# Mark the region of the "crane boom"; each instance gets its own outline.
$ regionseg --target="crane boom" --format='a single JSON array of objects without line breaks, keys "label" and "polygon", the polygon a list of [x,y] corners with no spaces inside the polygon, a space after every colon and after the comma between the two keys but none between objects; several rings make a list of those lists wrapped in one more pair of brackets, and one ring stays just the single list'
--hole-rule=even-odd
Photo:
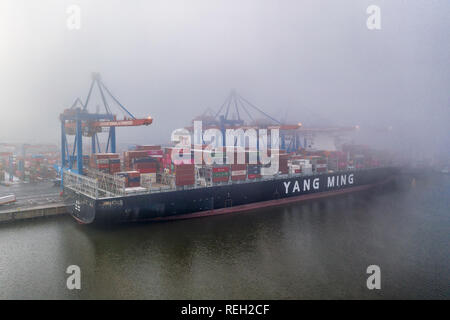
[{"label": "crane boom", "polygon": [[[143,126],[143,125],[147,126],[151,124],[152,124],[153,120],[151,117],[147,117],[149,118],[135,119],[118,120],[108,121],[102,121],[84,122],[82,123],[82,127],[87,127],[85,126],[94,127],[122,127],[139,126]],[[76,122],[67,122],[65,125],[66,128],[76,128]]]}]

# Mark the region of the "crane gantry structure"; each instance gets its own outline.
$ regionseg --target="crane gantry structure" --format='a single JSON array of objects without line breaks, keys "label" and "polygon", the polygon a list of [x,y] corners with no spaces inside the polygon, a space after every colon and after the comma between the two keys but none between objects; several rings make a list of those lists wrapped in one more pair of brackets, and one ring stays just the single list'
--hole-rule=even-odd
[{"label": "crane gantry structure", "polygon": [[[320,134],[340,134],[358,129],[358,126],[337,127],[305,127],[300,122],[293,124],[288,124],[278,120],[267,113],[234,91],[233,89],[216,113],[210,107],[201,115],[193,120],[202,120],[203,124],[203,129],[220,129],[225,137],[225,129],[279,129],[280,137],[280,148],[289,152],[293,152],[297,151],[301,148],[307,148],[309,144],[306,140],[311,140],[313,135]],[[190,131],[193,131],[193,126],[185,128]],[[247,121],[243,120],[245,115]]]},{"label": "crane gantry structure", "polygon": [[[293,124],[286,124],[281,122],[253,104],[233,90],[228,96],[216,113],[209,108],[200,116],[193,120],[203,120],[203,129],[219,129],[224,136],[227,129],[280,129],[280,147],[283,149],[298,149],[297,139],[288,139],[288,137],[296,137],[295,133],[302,125],[301,123]],[[185,128],[192,131],[194,127]]]},{"label": "crane gantry structure", "polygon": [[[115,98],[108,88],[106,87],[98,73],[93,73],[90,88],[84,105],[80,98],[77,98],[71,107],[67,109],[60,115],[61,127],[61,168],[67,168],[75,171],[81,175],[83,172],[83,136],[91,137],[91,153],[101,152],[98,134],[105,131],[109,133],[106,148],[104,152],[116,153],[116,127],[147,126],[152,124],[153,120],[150,116],[143,118],[137,118]],[[91,99],[92,93],[96,86],[99,91],[104,109],[102,114],[99,109],[95,114],[88,111],[88,105]],[[126,115],[124,118],[119,120],[116,115],[112,113],[110,106],[106,97],[109,97]],[[72,154],[69,153],[69,147],[67,135],[73,135],[74,137]],[[76,161],[76,168],[73,167]]]}]

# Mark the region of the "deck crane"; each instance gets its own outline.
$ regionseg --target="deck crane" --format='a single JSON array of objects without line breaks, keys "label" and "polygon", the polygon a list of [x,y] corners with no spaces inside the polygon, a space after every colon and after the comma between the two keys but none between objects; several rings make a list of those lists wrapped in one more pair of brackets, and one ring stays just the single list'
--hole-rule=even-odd
[{"label": "deck crane", "polygon": [[[147,126],[152,124],[153,119],[149,116],[145,118],[137,118],[132,114],[116,99],[105,85],[101,79],[100,74],[93,73],[90,88],[84,105],[80,98],[77,98],[71,107],[67,109],[60,115],[61,127],[61,168],[68,168],[73,170],[80,174],[83,174],[83,144],[82,137],[86,136],[91,138],[91,153],[101,152],[100,144],[98,138],[98,134],[108,130],[108,138],[105,152],[116,153],[116,127]],[[90,113],[87,109],[94,87],[97,87],[100,94],[105,111],[101,114],[99,109],[96,113]],[[126,115],[123,119],[117,119],[117,115],[113,114],[106,98],[107,96],[113,100]],[[74,139],[72,155],[69,154],[68,142],[67,135],[74,135]],[[73,168],[76,161],[76,169]]]}]

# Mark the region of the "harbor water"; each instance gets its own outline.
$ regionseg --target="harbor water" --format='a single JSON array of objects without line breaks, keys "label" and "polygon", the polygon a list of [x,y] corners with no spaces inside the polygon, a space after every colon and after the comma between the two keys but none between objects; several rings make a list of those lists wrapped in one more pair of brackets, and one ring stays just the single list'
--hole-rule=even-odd
[{"label": "harbor water", "polygon": [[[169,222],[121,225],[107,228],[78,224],[68,216],[23,221],[0,225],[0,299],[284,299],[387,299],[450,298],[450,176],[435,175],[418,178],[414,182],[389,191],[372,191],[222,216]],[[69,265],[78,265],[81,271],[81,290],[69,290],[65,284],[69,275],[65,272]],[[369,290],[366,285],[369,265],[378,265],[381,271],[381,290]]]}]

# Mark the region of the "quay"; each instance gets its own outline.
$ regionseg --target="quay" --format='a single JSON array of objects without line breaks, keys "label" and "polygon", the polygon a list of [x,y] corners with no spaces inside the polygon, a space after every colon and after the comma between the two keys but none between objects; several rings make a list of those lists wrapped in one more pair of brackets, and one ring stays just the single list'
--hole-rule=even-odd
[{"label": "quay", "polygon": [[42,217],[47,217],[67,214],[66,207],[64,203],[54,203],[52,204],[21,208],[17,208],[6,210],[0,210],[0,223],[7,222],[37,218]]}]

